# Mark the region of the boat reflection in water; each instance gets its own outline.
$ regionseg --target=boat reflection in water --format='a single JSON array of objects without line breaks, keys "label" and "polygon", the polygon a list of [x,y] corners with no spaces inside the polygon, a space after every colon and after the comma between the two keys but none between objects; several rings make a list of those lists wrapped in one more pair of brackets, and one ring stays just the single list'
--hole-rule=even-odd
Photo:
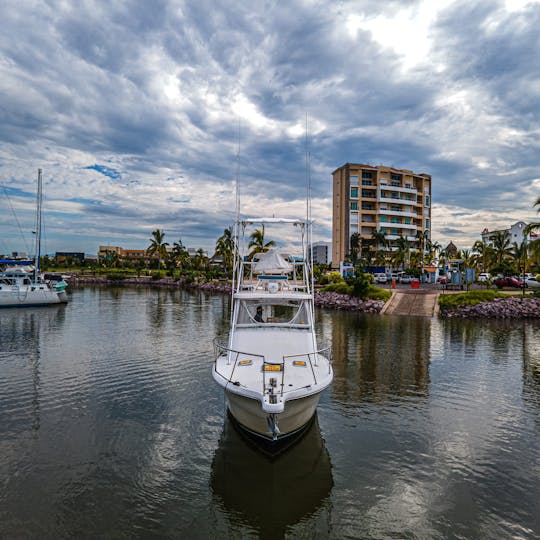
[{"label": "boat reflection in water", "polygon": [[316,415],[304,433],[297,438],[295,444],[284,449],[282,445],[275,446],[263,445],[261,453],[261,444],[245,434],[229,415],[226,419],[223,433],[212,464],[211,487],[215,501],[215,507],[223,510],[227,517],[231,530],[245,531],[246,526],[253,527],[261,538],[269,537],[282,538],[287,528],[315,515],[317,511],[323,509],[332,489],[333,484],[330,459],[321,435]]}]

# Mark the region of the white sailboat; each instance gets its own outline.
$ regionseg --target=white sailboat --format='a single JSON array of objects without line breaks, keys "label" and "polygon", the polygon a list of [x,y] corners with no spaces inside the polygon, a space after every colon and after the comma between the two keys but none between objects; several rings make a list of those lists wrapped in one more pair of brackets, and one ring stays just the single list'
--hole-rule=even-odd
[{"label": "white sailboat", "polygon": [[[231,327],[228,339],[215,339],[215,361],[213,367],[213,378],[224,389],[228,408],[234,418],[244,429],[266,440],[275,441],[296,433],[309,424],[315,412],[321,393],[331,384],[333,377],[329,348],[318,345],[314,324],[314,304],[311,259],[308,255],[311,223],[309,219],[256,218],[236,221],[236,250],[235,277],[233,281]],[[300,234],[301,246],[300,257],[285,256],[276,250],[261,254],[249,261],[240,245],[239,230],[243,240],[246,227],[252,224],[266,226],[291,226]]]},{"label": "white sailboat", "polygon": [[0,308],[7,307],[37,306],[66,303],[68,299],[65,289],[67,285],[64,281],[55,282],[54,287],[42,278],[40,270],[41,242],[41,217],[42,195],[42,172],[39,168],[38,176],[36,223],[36,256],[35,265],[32,272],[23,266],[8,268],[0,273]]}]

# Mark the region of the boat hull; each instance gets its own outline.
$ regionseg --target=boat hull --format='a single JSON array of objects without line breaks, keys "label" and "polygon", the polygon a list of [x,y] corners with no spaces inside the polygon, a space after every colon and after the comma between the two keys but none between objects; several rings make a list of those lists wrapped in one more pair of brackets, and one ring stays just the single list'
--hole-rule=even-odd
[{"label": "boat hull", "polygon": [[[259,400],[240,395],[226,389],[226,397],[229,410],[240,426],[255,435],[269,441],[283,439],[296,433],[306,426],[315,413],[321,393],[316,393],[297,399],[286,401],[283,413],[271,414],[264,411]],[[277,427],[278,431],[272,429],[273,424]]]},{"label": "boat hull", "polygon": [[15,307],[44,306],[65,303],[69,300],[65,291],[38,290],[27,290],[10,291],[0,290],[0,308]]}]

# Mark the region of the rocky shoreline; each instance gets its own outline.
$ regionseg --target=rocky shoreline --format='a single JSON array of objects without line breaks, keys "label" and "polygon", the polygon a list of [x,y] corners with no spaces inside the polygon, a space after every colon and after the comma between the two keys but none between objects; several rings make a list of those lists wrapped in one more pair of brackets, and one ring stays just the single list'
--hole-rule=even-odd
[{"label": "rocky shoreline", "polygon": [[[497,298],[493,301],[485,302],[472,306],[464,306],[459,308],[440,311],[440,316],[447,318],[496,319],[519,319],[540,318],[540,298],[523,298],[516,296],[505,298]],[[71,281],[74,284],[130,286],[147,286],[167,288],[188,288],[228,294],[231,292],[231,285],[227,282],[220,282],[188,283],[181,280],[174,280],[170,278],[165,278],[157,280],[146,277],[135,277],[118,280],[101,277],[78,277],[74,276]],[[385,301],[367,300],[332,292],[316,291],[314,299],[316,306],[328,309],[376,314],[380,313],[385,304]]]},{"label": "rocky shoreline", "polygon": [[440,315],[447,318],[494,319],[519,319],[540,318],[540,298],[524,298],[516,296],[505,298],[496,298],[492,301],[469,306],[464,306],[457,309],[441,310]]},{"label": "rocky shoreline", "polygon": [[[181,287],[202,290],[211,292],[228,293],[232,292],[230,283],[224,282],[185,283],[181,280],[175,280],[168,278],[157,280],[146,277],[136,277],[119,280],[111,279],[104,277],[73,277],[71,281],[75,285],[80,284],[91,285],[146,286],[170,288],[177,288]],[[346,295],[330,292],[315,291],[314,299],[315,305],[323,308],[347,311],[353,311],[367,313],[379,313],[382,309],[385,303],[384,301],[366,300]]]}]

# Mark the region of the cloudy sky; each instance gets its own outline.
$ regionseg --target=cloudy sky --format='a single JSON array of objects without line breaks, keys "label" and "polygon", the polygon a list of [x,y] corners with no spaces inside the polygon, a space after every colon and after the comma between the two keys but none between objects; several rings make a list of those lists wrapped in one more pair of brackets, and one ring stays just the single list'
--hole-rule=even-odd
[{"label": "cloudy sky", "polygon": [[221,2],[168,0],[62,1],[3,0],[0,9],[0,253],[31,249],[37,168],[44,170],[45,251],[83,251],[95,254],[100,244],[147,248],[152,229],[163,228],[168,241],[212,250],[216,239],[233,220],[235,176],[240,177],[243,213],[291,217],[304,213],[306,185],[306,117],[315,221],[315,240],[331,240],[331,171],[347,162],[391,165],[433,175],[433,238],[443,244],[452,240],[461,248],[470,247],[483,228],[504,228],[519,220],[531,221],[539,218],[533,203],[540,195],[540,7],[538,0],[383,0],[327,1],[275,0]]}]

